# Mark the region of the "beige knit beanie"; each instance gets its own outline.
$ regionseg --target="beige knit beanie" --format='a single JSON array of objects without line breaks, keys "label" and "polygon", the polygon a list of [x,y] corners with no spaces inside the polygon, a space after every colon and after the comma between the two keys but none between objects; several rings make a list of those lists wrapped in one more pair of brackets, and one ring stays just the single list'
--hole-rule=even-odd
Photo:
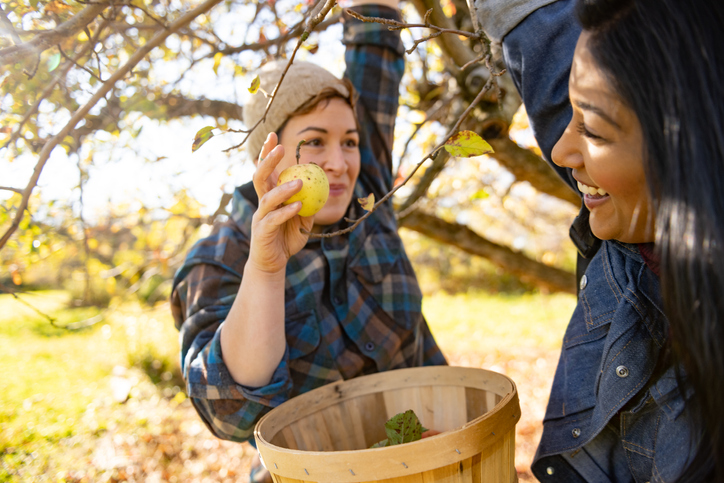
[{"label": "beige knit beanie", "polygon": [[[290,67],[276,95],[265,121],[255,128],[247,140],[247,147],[249,155],[255,160],[258,156],[269,133],[277,131],[296,109],[327,87],[332,87],[344,97],[348,97],[350,93],[342,81],[320,66],[309,62],[295,61]],[[279,80],[287,64],[287,60],[272,62],[265,64],[258,73],[260,80],[260,91],[253,95],[243,110],[244,124],[250,129],[263,115],[269,99],[262,93],[261,89],[271,95]]]}]

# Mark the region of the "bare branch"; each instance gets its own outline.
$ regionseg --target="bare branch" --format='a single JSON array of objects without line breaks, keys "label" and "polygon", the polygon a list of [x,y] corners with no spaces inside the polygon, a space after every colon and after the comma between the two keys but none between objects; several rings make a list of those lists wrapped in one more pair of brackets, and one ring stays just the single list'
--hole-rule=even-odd
[{"label": "bare branch", "polygon": [[44,166],[53,150],[75,127],[88,113],[92,107],[112,89],[117,81],[124,77],[155,48],[162,43],[172,34],[189,23],[194,19],[218,4],[222,0],[206,0],[198,6],[184,14],[170,25],[168,29],[159,33],[133,54],[129,60],[112,75],[107,80],[96,92],[87,103],[77,110],[65,126],[43,146],[31,178],[23,193],[21,204],[11,225],[0,239],[0,250],[4,246],[19,226],[33,190],[37,183]]},{"label": "bare branch", "polygon": [[12,23],[8,18],[6,14],[4,9],[0,6],[0,22],[8,32],[9,32],[14,43],[17,45],[21,44],[22,42]]},{"label": "bare branch", "polygon": [[14,188],[10,187],[0,186],[0,190],[10,191],[21,194],[23,193],[23,191],[22,189]]},{"label": "bare branch", "polygon": [[0,49],[0,65],[7,65],[22,61],[28,58],[36,55],[56,45],[66,38],[76,35],[81,31],[97,16],[108,6],[107,2],[102,4],[97,4],[89,5],[65,22],[59,25],[54,29],[38,34],[35,38],[27,42],[17,45]]},{"label": "bare branch", "polygon": [[456,123],[439,144],[413,168],[406,178],[399,184],[394,187],[382,198],[376,202],[372,209],[356,220],[346,220],[354,224],[347,228],[330,233],[324,233],[320,234],[308,232],[302,228],[303,232],[311,237],[318,238],[327,238],[348,233],[354,230],[363,220],[367,218],[382,204],[391,198],[397,190],[403,186],[413,177],[416,172],[428,159],[432,159],[437,153],[452,136],[458,132],[460,126],[472,110],[482,99],[485,93],[494,84],[492,75],[487,83],[482,88],[474,100],[463,113]]},{"label": "bare branch", "polygon": [[318,9],[312,12],[306,26],[297,43],[278,82],[269,98],[264,114],[249,130],[245,131],[246,135],[241,143],[226,149],[222,152],[228,152],[242,146],[247,140],[252,132],[265,120],[277,93],[287,73],[293,62],[297,52],[301,46],[307,39],[316,26],[323,21],[328,12],[335,6],[337,0],[327,0]]},{"label": "bare branch", "polygon": [[75,64],[88,52],[98,39],[108,23],[105,19],[99,26],[94,37],[82,47],[81,51],[75,58],[72,63],[68,63],[60,69],[58,73],[53,79],[45,88],[33,105],[18,124],[10,138],[0,149],[6,148],[18,139],[22,128],[29,119],[37,112],[42,101],[48,97],[56,86],[65,76],[72,67]]}]

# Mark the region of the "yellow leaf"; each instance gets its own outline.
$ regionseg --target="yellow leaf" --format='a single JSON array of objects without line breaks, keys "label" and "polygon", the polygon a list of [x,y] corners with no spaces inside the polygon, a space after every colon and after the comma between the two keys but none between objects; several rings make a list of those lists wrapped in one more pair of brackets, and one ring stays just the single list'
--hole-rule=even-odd
[{"label": "yellow leaf", "polygon": [[213,70],[216,75],[222,58],[223,56],[222,52],[217,52],[214,56],[214,61]]},{"label": "yellow leaf", "polygon": [[369,211],[373,209],[375,202],[375,197],[373,193],[370,193],[367,197],[359,198],[358,197],[358,201],[364,210]]},{"label": "yellow leaf", "polygon": [[248,89],[251,94],[257,94],[255,93],[259,90],[260,84],[260,79],[258,75],[253,79],[253,80],[249,88]]},{"label": "yellow leaf", "polygon": [[470,157],[493,153],[494,151],[492,147],[476,133],[471,131],[460,131],[449,139],[443,147],[454,157]]},{"label": "yellow leaf", "polygon": [[195,136],[192,146],[192,152],[194,152],[210,139],[213,137],[213,133],[211,131],[215,128],[212,126],[206,126],[198,131]]}]

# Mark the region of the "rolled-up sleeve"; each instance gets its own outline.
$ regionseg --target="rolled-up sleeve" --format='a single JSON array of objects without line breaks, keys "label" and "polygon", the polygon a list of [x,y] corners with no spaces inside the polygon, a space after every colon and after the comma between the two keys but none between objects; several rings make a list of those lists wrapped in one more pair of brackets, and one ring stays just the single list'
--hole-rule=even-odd
[{"label": "rolled-up sleeve", "polygon": [[204,261],[193,256],[193,251],[186,263],[177,274],[171,299],[171,304],[176,326],[180,330],[181,365],[188,395],[202,418],[213,434],[220,438],[235,441],[245,441],[252,438],[254,426],[262,415],[288,399],[292,388],[292,381],[289,370],[289,348],[285,350],[284,357],[276,369],[269,384],[262,387],[246,387],[235,382],[223,360],[220,339],[220,330],[234,302],[241,280],[240,275],[234,270],[212,259]]}]

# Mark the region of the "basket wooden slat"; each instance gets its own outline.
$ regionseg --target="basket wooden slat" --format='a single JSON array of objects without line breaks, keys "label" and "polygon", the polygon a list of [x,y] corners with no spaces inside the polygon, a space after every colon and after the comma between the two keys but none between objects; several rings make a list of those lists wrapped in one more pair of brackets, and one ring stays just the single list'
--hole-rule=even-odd
[{"label": "basket wooden slat", "polygon": [[[390,371],[331,384],[299,396],[277,407],[260,420],[255,431],[257,445],[265,465],[277,483],[315,482],[320,483],[373,482],[398,483],[465,482],[517,482],[514,462],[515,440],[515,425],[521,416],[515,384],[504,375],[480,369],[440,366]],[[371,445],[385,438],[384,425],[389,418],[408,409],[413,409],[424,426],[443,433],[419,441],[390,447],[370,449]]]}]

